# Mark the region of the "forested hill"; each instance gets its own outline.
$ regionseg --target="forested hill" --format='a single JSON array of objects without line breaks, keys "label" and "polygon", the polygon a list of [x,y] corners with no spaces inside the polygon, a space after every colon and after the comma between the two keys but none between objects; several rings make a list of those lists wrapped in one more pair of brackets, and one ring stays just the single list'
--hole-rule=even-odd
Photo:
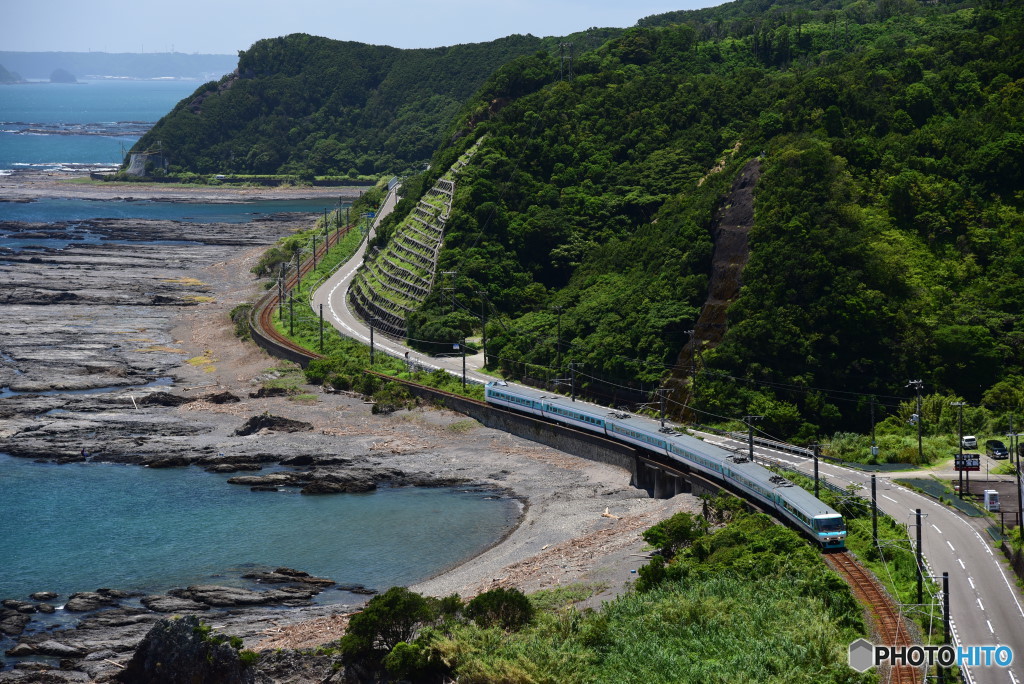
[{"label": "forested hill", "polygon": [[[763,428],[778,435],[806,437],[841,428],[867,429],[869,393],[898,403],[909,379],[923,379],[927,394],[961,396],[1003,412],[1024,407],[1024,15],[1020,1],[971,5],[899,0],[792,5],[781,10],[759,0],[649,19],[574,63],[575,78],[560,80],[557,54],[530,54],[499,70],[465,108],[453,132],[464,137],[434,159],[441,170],[473,139],[487,138],[460,179],[439,270],[459,274],[410,320],[410,338],[450,342],[478,328],[482,304],[490,311],[489,350],[498,365],[514,375],[564,379],[573,361],[579,380],[622,400],[630,387],[648,390],[671,373],[688,383],[692,365],[699,367],[695,396],[673,395],[704,411],[697,419],[764,414]],[[708,294],[715,216],[740,169],[763,154],[741,296],[729,309],[725,339],[695,356],[684,346]]]},{"label": "forested hill", "polygon": [[[539,50],[557,40],[515,35],[489,42],[430,49],[403,49],[334,40],[302,34],[259,41],[239,55],[237,72],[206,84],[180,103],[134,146],[133,151],[162,148],[173,170],[203,173],[286,173],[306,175],[353,175],[403,171],[427,161],[442,142],[441,134],[464,103],[499,66],[518,56]],[[597,42],[615,31],[595,29],[589,39]]]}]

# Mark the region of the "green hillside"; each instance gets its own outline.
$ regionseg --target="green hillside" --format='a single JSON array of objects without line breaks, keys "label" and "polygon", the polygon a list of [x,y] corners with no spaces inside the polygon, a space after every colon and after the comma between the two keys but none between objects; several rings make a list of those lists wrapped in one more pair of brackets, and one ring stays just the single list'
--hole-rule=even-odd
[{"label": "green hillside", "polygon": [[[133,152],[161,148],[169,160],[172,172],[337,175],[399,172],[425,163],[443,141],[441,135],[463,104],[499,66],[518,56],[538,50],[555,40],[516,35],[485,43],[465,44],[441,48],[408,50],[296,34],[260,41],[239,55],[237,72],[201,86],[192,96],[182,101],[133,147]],[[587,38],[595,42],[615,31],[595,29]]]},{"label": "green hillside", "polygon": [[[492,364],[517,377],[564,378],[572,361],[581,381],[611,397],[640,397],[675,374],[673,399],[699,408],[698,421],[760,413],[772,433],[804,437],[841,428],[866,429],[868,393],[898,402],[909,379],[923,379],[926,393],[949,393],[1005,411],[1024,407],[1024,285],[1024,52],[1024,15],[1019,1],[978,6],[897,1],[870,4],[860,0],[813,10],[756,1],[652,18],[574,63],[575,78],[560,80],[557,53],[532,53],[500,69],[466,106],[452,133],[458,143],[438,153],[433,168],[445,170],[460,151],[483,134],[488,135],[458,185],[438,271],[457,271],[454,313],[449,292],[436,292],[409,321],[410,338],[447,342],[479,329],[480,291],[486,293]],[[707,297],[716,228],[732,207],[731,184],[744,167],[755,177],[753,222],[740,294],[722,321],[695,326],[699,355],[686,345]],[[693,397],[692,366],[700,368]]]}]

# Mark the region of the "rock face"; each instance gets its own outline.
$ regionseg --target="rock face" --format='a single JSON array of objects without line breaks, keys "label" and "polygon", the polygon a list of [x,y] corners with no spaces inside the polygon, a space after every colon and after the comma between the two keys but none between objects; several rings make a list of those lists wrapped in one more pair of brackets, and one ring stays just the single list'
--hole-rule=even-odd
[{"label": "rock face", "polygon": [[242,577],[248,579],[254,579],[260,582],[267,583],[297,583],[323,587],[331,586],[335,584],[333,580],[313,576],[305,572],[288,568],[278,568],[272,572],[255,572],[243,574]]},{"label": "rock face", "polygon": [[122,672],[117,675],[116,681],[126,684],[178,684],[184,682],[215,682],[223,684],[248,684],[256,681],[253,671],[242,664],[237,651],[227,643],[218,643],[208,637],[206,630],[202,628],[198,618],[187,616],[177,619],[163,620],[155,624],[143,640]]},{"label": "rock face", "polygon": [[155,612],[168,613],[178,613],[209,610],[209,605],[188,599],[161,595],[144,596],[141,600],[142,605]]},{"label": "rock face", "polygon": [[254,434],[259,431],[264,429],[278,432],[291,432],[308,431],[313,429],[312,424],[305,422],[293,420],[267,414],[260,415],[251,417],[242,427],[237,430],[235,434],[241,436],[245,436]]},{"label": "rock face", "polygon": [[65,606],[65,610],[73,612],[83,612],[95,610],[103,607],[115,605],[117,599],[108,593],[94,592],[78,592],[70,596]]},{"label": "rock face", "polygon": [[213,393],[203,396],[202,400],[210,403],[217,404],[237,403],[240,402],[240,398],[229,391],[225,391],[217,393]]},{"label": "rock face", "polygon": [[186,599],[210,606],[223,607],[234,607],[264,605],[307,605],[310,599],[320,592],[320,587],[287,587],[265,591],[252,591],[241,588],[215,585],[196,585],[181,589],[174,589],[168,592],[171,596]]},{"label": "rock face", "polygon": [[12,636],[21,634],[31,619],[28,615],[8,609],[0,613],[0,634]]}]

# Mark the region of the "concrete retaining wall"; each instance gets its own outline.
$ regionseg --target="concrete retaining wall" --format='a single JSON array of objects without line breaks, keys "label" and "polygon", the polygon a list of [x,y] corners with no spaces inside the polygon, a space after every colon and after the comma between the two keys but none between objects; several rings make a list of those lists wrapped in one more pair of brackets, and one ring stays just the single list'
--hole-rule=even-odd
[{"label": "concrete retaining wall", "polygon": [[403,383],[412,395],[472,417],[485,426],[507,432],[576,456],[622,468],[630,473],[632,482],[637,483],[637,451],[630,447],[594,434],[551,423],[529,416],[512,412],[484,403],[418,384],[379,375],[379,377]]}]

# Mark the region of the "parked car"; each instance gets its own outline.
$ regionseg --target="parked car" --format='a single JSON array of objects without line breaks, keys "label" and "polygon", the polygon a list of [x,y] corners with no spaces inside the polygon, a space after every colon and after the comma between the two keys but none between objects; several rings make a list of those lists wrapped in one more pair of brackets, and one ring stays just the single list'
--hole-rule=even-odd
[{"label": "parked car", "polygon": [[1008,458],[1009,454],[1008,450],[1004,443],[998,440],[987,440],[985,443],[986,454],[993,459],[1004,459]]},{"label": "parked car", "polygon": [[961,447],[964,449],[977,449],[978,445],[976,436],[970,435],[963,435],[961,442]]}]

